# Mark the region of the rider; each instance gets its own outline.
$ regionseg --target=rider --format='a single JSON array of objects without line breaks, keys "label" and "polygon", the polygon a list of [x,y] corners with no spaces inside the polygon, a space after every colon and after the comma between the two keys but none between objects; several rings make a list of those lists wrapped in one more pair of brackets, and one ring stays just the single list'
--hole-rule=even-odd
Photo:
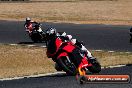
[{"label": "rider", "polygon": [[93,57],[89,50],[87,50],[83,43],[78,41],[77,39],[72,39],[72,35],[67,35],[66,32],[58,32],[58,35],[62,37],[60,38],[62,38],[64,42],[70,41],[75,45],[79,47],[83,52],[84,53],[86,53],[87,54],[87,58],[92,59]]},{"label": "rider", "polygon": [[[35,24],[35,26],[40,23],[30,20],[32,19],[28,17],[27,16],[26,21],[24,25],[24,27],[25,27],[27,32],[31,33],[33,30]],[[41,28],[37,31],[41,33],[42,32],[43,32]],[[34,25],[33,26],[33,24],[34,24]]]},{"label": "rider", "polygon": [[[72,35],[67,35],[66,32],[56,32],[56,29],[55,28],[51,28],[51,29],[47,31],[47,34],[51,36],[49,37],[52,38],[54,36],[59,36],[61,38],[63,42],[71,41],[72,43],[73,44],[79,47],[83,52],[84,53],[88,54],[87,55],[87,58],[92,59],[93,59],[93,57],[89,50],[87,50],[83,43],[78,41],[77,39],[72,39]],[[50,35],[51,34],[53,35]]]},{"label": "rider", "polygon": [[[49,29],[46,31],[48,36],[49,36],[49,41],[53,39],[54,37],[58,37],[64,42],[69,42],[67,41],[73,42],[71,43],[81,48],[83,52],[85,49],[86,51],[84,52],[87,52],[88,57],[92,57],[91,53],[86,49],[82,43],[75,41],[73,41],[77,39],[72,39],[72,36],[70,35],[66,35],[66,33],[64,32],[60,32],[56,33],[56,29],[52,28],[50,29]],[[77,58],[78,56],[78,59],[76,63],[78,64],[78,70],[80,75],[84,75],[85,74],[84,70],[80,70],[84,67],[87,67],[88,66],[88,62],[84,59],[81,58],[83,57],[79,55],[76,51],[78,51],[78,49],[74,49],[72,53],[74,53],[74,56],[75,54]],[[53,61],[56,61],[54,60],[56,59],[52,58]]]}]

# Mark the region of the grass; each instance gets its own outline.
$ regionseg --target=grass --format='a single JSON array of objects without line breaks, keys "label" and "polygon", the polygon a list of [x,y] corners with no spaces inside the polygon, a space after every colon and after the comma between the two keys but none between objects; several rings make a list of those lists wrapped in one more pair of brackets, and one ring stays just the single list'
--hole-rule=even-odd
[{"label": "grass", "polygon": [[27,75],[31,75],[45,73],[51,72],[55,71],[54,66],[52,65],[54,65],[52,61],[46,57],[45,50],[45,48],[36,48],[38,47],[32,48],[32,47],[16,46],[0,45],[0,78],[9,77],[20,76]]},{"label": "grass", "polygon": [[101,64],[102,67],[112,66],[117,65],[128,64],[132,64],[132,53],[131,52],[125,53],[127,52],[114,52],[100,51],[101,52],[95,51],[97,52],[93,51],[92,50],[93,55],[96,55],[94,56],[100,59],[98,59]]},{"label": "grass", "polygon": [[132,23],[132,14],[131,10],[132,8],[131,4],[132,0],[114,0],[116,1],[110,0],[100,0],[102,1],[96,0],[89,0],[87,1],[69,2],[56,2],[58,1],[52,2],[40,2],[24,3],[20,3],[14,2],[16,3],[0,3],[0,19],[3,20],[17,20],[17,21],[21,20],[25,20],[26,17],[30,17],[34,20],[39,21],[62,22],[77,22],[81,23],[104,24],[116,24],[131,25]]},{"label": "grass", "polygon": [[[20,45],[16,46],[4,45],[0,45],[0,78],[14,77],[30,75],[41,74],[51,72],[55,72],[56,70],[54,68],[54,62],[49,58],[47,58],[46,53],[46,48],[35,47],[21,46]],[[106,51],[99,52],[91,50],[95,57],[97,57],[102,66],[116,65],[119,64],[128,64],[132,63],[132,53],[116,52],[111,53]]]}]

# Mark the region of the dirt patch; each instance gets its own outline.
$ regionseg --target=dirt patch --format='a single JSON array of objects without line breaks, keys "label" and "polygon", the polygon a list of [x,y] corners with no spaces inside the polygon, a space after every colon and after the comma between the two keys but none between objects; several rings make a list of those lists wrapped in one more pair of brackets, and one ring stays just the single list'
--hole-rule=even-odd
[{"label": "dirt patch", "polygon": [[48,2],[24,3],[0,3],[0,19],[3,20],[25,20],[26,17],[30,17],[37,21],[41,21],[64,22],[68,22],[85,23],[110,24],[118,24],[131,25],[132,23],[132,10],[131,12],[132,6],[131,7],[132,0],[125,0],[107,1],[100,1],[96,0],[98,1],[87,1],[69,2]]},{"label": "dirt patch", "polygon": [[[55,72],[56,70],[54,68],[54,63],[51,59],[47,58],[46,53],[46,49],[44,48],[35,47],[19,46],[18,46],[0,45],[0,78],[14,77],[32,75],[42,74],[51,72]],[[122,53],[117,52],[115,53],[109,53],[106,51],[99,52],[91,51],[98,59],[102,66],[116,65],[119,64],[128,64],[132,63],[132,53]]]}]

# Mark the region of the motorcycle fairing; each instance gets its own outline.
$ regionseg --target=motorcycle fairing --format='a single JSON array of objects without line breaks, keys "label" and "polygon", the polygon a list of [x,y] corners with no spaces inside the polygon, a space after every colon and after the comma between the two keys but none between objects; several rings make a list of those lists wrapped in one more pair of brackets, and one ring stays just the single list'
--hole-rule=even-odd
[{"label": "motorcycle fairing", "polygon": [[31,22],[27,28],[31,31],[32,31],[33,27],[32,23]]},{"label": "motorcycle fairing", "polygon": [[71,53],[75,48],[74,44],[73,46],[70,42],[66,43],[68,44],[62,49],[68,52],[69,53]]},{"label": "motorcycle fairing", "polygon": [[62,52],[62,54],[61,52],[57,58],[58,59],[64,56],[68,56],[67,52]]},{"label": "motorcycle fairing", "polygon": [[79,65],[80,68],[83,68],[92,66],[92,64],[90,63],[88,63],[88,61],[86,57],[84,56],[82,59],[80,64]]},{"label": "motorcycle fairing", "polygon": [[81,50],[77,48],[73,50],[72,55],[75,55],[72,57],[76,58],[74,62],[76,62],[77,67],[82,68],[89,67],[93,65],[90,63],[89,62],[87,59],[86,55],[81,53],[80,51]]},{"label": "motorcycle fairing", "polygon": [[58,52],[59,48],[62,44],[62,40],[59,38],[54,38],[55,40],[56,41],[52,40],[50,41],[48,47],[47,55],[48,57],[52,57]]}]

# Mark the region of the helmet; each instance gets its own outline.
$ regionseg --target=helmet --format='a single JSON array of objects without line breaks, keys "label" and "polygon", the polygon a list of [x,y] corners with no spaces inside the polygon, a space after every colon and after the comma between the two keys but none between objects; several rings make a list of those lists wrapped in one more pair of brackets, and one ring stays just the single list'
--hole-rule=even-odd
[{"label": "helmet", "polygon": [[27,16],[26,21],[30,21],[32,20],[28,17]]},{"label": "helmet", "polygon": [[47,30],[46,33],[50,35],[55,34],[56,34],[56,29],[55,28],[51,28]]},{"label": "helmet", "polygon": [[72,39],[72,35],[68,35],[66,36],[70,41]]}]

